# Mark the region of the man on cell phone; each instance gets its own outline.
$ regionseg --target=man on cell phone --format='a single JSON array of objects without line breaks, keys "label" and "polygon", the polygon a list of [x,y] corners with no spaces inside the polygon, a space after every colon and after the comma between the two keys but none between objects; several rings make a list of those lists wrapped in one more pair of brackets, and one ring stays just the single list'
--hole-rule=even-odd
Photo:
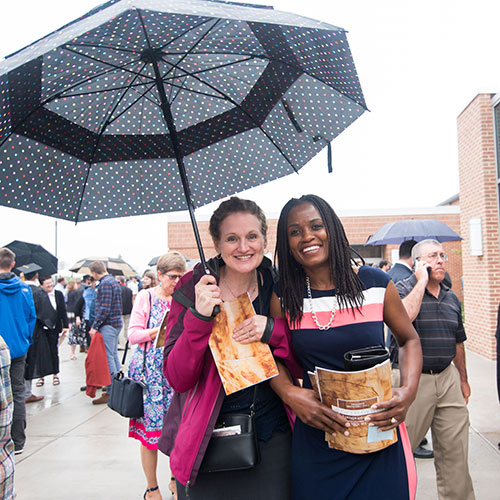
[{"label": "man on cell phone", "polygon": [[468,466],[469,415],[467,407],[470,391],[467,375],[464,344],[466,337],[462,321],[461,304],[453,291],[443,283],[445,277],[447,257],[439,241],[427,239],[413,246],[412,254],[416,269],[412,276],[395,284],[407,312],[421,340],[423,357],[423,367],[416,398],[410,407],[405,420],[413,450],[417,447],[431,427],[434,452],[439,500],[471,500],[475,498]]}]

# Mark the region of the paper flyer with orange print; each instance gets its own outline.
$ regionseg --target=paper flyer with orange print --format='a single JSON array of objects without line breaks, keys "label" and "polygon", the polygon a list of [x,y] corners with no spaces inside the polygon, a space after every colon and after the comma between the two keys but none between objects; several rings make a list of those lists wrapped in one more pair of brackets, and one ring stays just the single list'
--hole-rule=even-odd
[{"label": "paper flyer with orange print", "polygon": [[333,410],[344,415],[350,423],[349,437],[337,432],[335,436],[331,433],[325,432],[325,439],[328,443],[329,447],[353,453],[362,454],[377,451],[386,447],[397,441],[397,434],[395,429],[389,431],[379,432],[377,427],[371,426],[364,420],[366,416],[377,411],[370,408],[375,403],[385,401],[392,397],[390,361],[388,360],[367,370],[344,372],[316,367],[315,372],[308,372],[314,391],[323,403],[330,406]]},{"label": "paper flyer with orange print", "polygon": [[270,349],[267,344],[260,342],[253,342],[249,344],[243,344],[232,339],[233,330],[246,319],[256,315],[249,296],[246,292],[235,299],[223,303],[220,307],[220,312],[215,318],[212,332],[209,341],[209,345],[221,379],[226,395],[228,395],[251,386],[278,375],[278,370]]}]

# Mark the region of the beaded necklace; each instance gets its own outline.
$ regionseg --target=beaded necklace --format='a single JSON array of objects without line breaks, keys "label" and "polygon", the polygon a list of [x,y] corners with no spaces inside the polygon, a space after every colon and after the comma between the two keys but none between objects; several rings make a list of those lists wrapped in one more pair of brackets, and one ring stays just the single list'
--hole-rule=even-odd
[{"label": "beaded necklace", "polygon": [[321,325],[318,320],[316,313],[313,308],[312,291],[311,293],[310,280],[306,274],[306,282],[308,299],[312,317],[315,324],[321,330],[328,330],[332,326],[338,307],[335,297],[333,299],[333,306],[331,311],[330,320],[326,325]]}]

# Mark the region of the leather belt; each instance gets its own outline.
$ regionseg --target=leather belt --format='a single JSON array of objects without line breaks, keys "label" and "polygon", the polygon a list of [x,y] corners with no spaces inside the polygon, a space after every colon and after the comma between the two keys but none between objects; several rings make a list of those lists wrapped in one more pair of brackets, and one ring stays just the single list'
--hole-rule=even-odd
[{"label": "leather belt", "polygon": [[423,367],[422,372],[422,373],[427,374],[438,374],[445,370],[449,365],[446,366],[441,368],[424,369]]}]

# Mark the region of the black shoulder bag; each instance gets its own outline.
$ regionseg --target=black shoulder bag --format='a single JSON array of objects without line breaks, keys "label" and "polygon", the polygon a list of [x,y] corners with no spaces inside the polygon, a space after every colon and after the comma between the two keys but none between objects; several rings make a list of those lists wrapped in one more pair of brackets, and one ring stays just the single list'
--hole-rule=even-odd
[{"label": "black shoulder bag", "polygon": [[[147,343],[146,341],[144,349],[143,363],[141,381],[136,381],[131,379],[124,375],[123,369],[114,375],[112,379],[110,396],[108,400],[108,407],[125,417],[130,418],[139,418],[144,416],[143,391],[146,386],[143,380],[145,370]],[[125,364],[129,343],[127,339],[122,360],[122,369]],[[149,294],[151,304],[151,294]]]},{"label": "black shoulder bag", "polygon": [[250,414],[226,414],[220,416],[216,423],[214,431],[210,440],[200,467],[200,473],[232,471],[250,469],[256,466],[260,460],[260,455],[254,419],[257,388],[257,384],[254,388],[253,400],[250,410]]}]

